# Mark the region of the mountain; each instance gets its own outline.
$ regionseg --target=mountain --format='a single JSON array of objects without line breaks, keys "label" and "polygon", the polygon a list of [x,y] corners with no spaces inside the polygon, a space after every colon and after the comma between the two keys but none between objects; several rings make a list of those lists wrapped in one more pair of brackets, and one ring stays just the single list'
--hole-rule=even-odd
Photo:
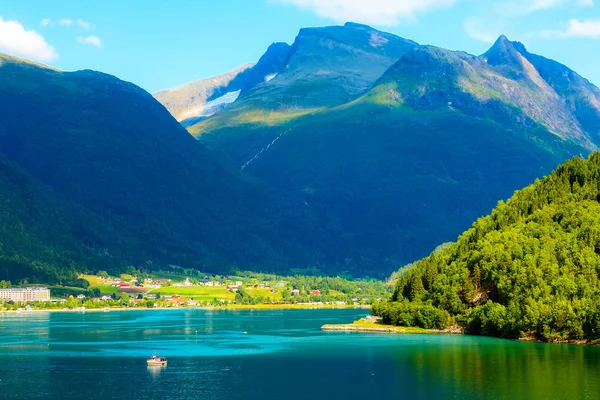
[{"label": "mountain", "polygon": [[529,53],[521,43],[516,42],[514,44],[520,53],[536,68],[540,75],[564,100],[567,107],[576,118],[584,131],[588,133],[596,143],[600,137],[600,89],[564,65],[541,56]]},{"label": "mountain", "polygon": [[[501,199],[545,174],[569,157],[588,154],[598,146],[598,89],[566,67],[527,52],[522,44],[501,37],[486,54],[479,56],[426,46],[355,23],[338,27],[304,28],[291,46],[275,43],[255,65],[189,90],[198,96],[199,117],[187,118],[188,132],[154,97],[133,84],[96,71],[64,72],[0,54],[0,107],[4,112],[0,131],[0,160],[6,163],[2,195],[9,213],[0,240],[0,272],[14,276],[63,281],[76,270],[95,270],[102,264],[115,270],[129,265],[155,267],[172,264],[221,273],[237,268],[284,273],[318,270],[325,273],[381,277],[429,253],[437,244],[451,241],[475,219],[489,211]],[[169,108],[181,110],[193,103],[184,89]],[[49,215],[37,228],[28,215]],[[21,225],[24,233],[21,240],[7,237]]]},{"label": "mountain", "polygon": [[347,24],[340,27],[313,28],[300,31],[284,68],[275,78],[250,90],[225,109],[188,128],[189,132],[219,156],[223,162],[238,168],[245,176],[300,198],[322,218],[334,222],[348,247],[362,250],[362,257],[348,262],[385,269],[411,262],[429,253],[437,244],[454,240],[474,219],[490,211],[496,202],[547,173],[569,157],[587,155],[599,146],[597,124],[599,97],[597,88],[566,67],[527,52],[522,44],[500,37],[488,52],[480,56],[422,45],[360,25]]},{"label": "mountain", "polygon": [[163,90],[153,95],[155,98],[164,105],[175,118],[180,121],[190,118],[205,115],[210,115],[211,109],[210,104],[208,113],[205,112],[205,106],[209,102],[208,98],[212,96],[218,88],[225,87],[237,76],[244,71],[252,67],[254,64],[246,64],[229,72],[218,76],[193,82],[174,89]]},{"label": "mountain", "polygon": [[[260,107],[264,110],[274,109],[280,111],[329,106],[345,103],[366,90],[401,56],[414,47],[416,43],[376,30],[364,25],[349,23],[342,27],[307,28],[301,29],[290,49],[285,63],[276,77],[256,87],[244,96],[244,103]],[[230,113],[245,111],[244,107],[237,108],[238,103],[231,106]]]},{"label": "mountain", "polygon": [[[300,200],[280,195],[264,185],[250,182],[237,171],[226,168],[202,145],[187,133],[152,96],[135,85],[96,71],[63,72],[3,55],[0,66],[0,108],[4,111],[0,129],[0,155],[25,174],[38,186],[47,188],[58,196],[65,209],[81,208],[108,226],[114,227],[119,234],[102,241],[101,249],[110,255],[117,252],[128,237],[137,243],[118,256],[124,261],[133,260],[139,263],[176,264],[222,272],[233,266],[269,270],[319,265],[325,261],[313,241],[320,239],[318,234],[310,235],[311,217]],[[92,247],[95,241],[77,236],[78,242]],[[18,215],[28,215],[27,208],[19,206]],[[52,237],[50,229],[42,236]]]},{"label": "mountain", "polygon": [[208,116],[212,115],[236,100],[240,93],[244,93],[263,82],[267,82],[275,77],[282,68],[287,58],[290,46],[285,43],[273,43],[256,64],[247,64],[223,75],[190,83],[178,88],[159,92],[154,95],[156,99],[162,103],[179,121],[185,121],[189,124]]},{"label": "mountain", "polygon": [[560,166],[548,176],[517,192],[506,202],[500,202],[490,215],[480,218],[450,246],[421,260],[399,278],[393,295],[389,302],[379,304],[373,308],[374,314],[383,317],[385,322],[400,325],[436,327],[441,328],[453,323],[465,326],[469,333],[550,341],[584,341],[596,343],[600,338],[600,154],[595,152],[586,160],[575,158]]}]

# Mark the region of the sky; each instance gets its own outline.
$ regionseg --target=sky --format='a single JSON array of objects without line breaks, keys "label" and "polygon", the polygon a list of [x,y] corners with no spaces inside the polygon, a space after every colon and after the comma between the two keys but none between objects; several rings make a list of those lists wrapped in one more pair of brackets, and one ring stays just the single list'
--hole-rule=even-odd
[{"label": "sky", "polygon": [[300,28],[342,24],[347,21],[357,22],[419,42],[477,54],[485,52],[501,33],[510,39],[523,42],[529,51],[562,62],[600,87],[600,0],[178,0],[160,1],[136,0],[0,0],[0,51],[44,63],[63,70],[93,69],[108,73],[136,84],[151,92],[179,86],[188,82],[217,75],[249,62],[256,62],[271,43],[282,41],[292,43]]}]

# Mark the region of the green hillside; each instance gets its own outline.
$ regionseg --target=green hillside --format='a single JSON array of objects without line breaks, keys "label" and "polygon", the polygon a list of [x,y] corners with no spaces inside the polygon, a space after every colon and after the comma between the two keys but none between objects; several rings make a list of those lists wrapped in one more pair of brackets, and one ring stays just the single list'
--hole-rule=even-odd
[{"label": "green hillside", "polygon": [[[79,272],[98,269],[117,270],[134,260],[124,258],[124,250],[141,247],[134,240],[122,233],[117,234],[114,228],[98,217],[79,207],[67,206],[48,190],[43,189],[14,164],[0,157],[0,280],[53,283],[66,283],[76,280]],[[140,257],[129,250],[129,254]]]},{"label": "green hillside", "polygon": [[374,314],[383,317],[385,322],[398,325],[430,327],[444,327],[453,322],[465,326],[470,333],[515,338],[532,338],[542,340],[599,340],[600,334],[600,153],[594,153],[587,161],[577,158],[570,160],[548,176],[517,192],[506,202],[500,202],[491,214],[478,220],[449,247],[420,261],[399,278],[393,296],[389,302],[378,304],[373,310]]},{"label": "green hillside", "polygon": [[[110,255],[115,248],[125,247],[119,257],[136,260],[144,265],[173,264],[224,272],[233,266],[268,271],[327,265],[320,251],[319,234],[311,235],[313,219],[301,206],[301,200],[279,194],[265,186],[250,182],[237,171],[224,166],[203,146],[191,137],[151,95],[132,84],[102,73],[92,71],[62,72],[3,55],[0,67],[0,106],[4,113],[0,130],[0,151],[4,156],[38,182],[54,191],[64,203],[84,210],[105,223],[116,227],[118,234],[105,240],[104,245]],[[135,246],[122,246],[123,236],[135,237]],[[92,246],[85,236],[74,233],[74,237],[81,243]]]}]

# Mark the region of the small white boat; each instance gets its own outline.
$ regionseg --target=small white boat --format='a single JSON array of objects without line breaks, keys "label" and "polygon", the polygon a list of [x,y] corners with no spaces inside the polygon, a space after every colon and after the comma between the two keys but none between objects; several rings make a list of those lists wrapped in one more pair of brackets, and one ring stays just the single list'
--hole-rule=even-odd
[{"label": "small white boat", "polygon": [[164,357],[159,357],[155,355],[154,355],[147,360],[147,365],[150,366],[166,366],[167,364],[167,359]]}]

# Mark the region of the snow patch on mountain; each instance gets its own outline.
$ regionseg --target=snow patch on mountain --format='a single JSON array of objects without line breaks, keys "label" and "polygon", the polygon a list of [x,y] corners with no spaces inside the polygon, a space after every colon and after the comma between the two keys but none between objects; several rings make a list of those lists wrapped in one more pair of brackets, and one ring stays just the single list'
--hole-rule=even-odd
[{"label": "snow patch on mountain", "polygon": [[273,73],[275,74],[270,74],[265,76],[265,82],[268,82],[277,76],[277,73]]},{"label": "snow patch on mountain", "polygon": [[229,92],[215,99],[210,101],[199,107],[191,110],[185,113],[183,117],[188,118],[195,116],[200,116],[207,117],[212,115],[224,108],[227,105],[232,103],[236,101],[240,94],[241,90]]}]

